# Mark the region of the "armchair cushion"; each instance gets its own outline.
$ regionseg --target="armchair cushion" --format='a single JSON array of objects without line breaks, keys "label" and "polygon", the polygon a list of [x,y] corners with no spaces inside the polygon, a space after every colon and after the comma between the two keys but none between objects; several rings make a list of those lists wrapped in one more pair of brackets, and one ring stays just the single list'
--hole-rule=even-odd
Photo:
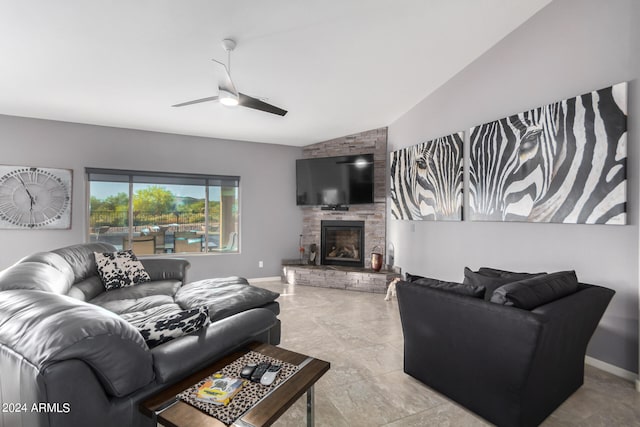
[{"label": "armchair cushion", "polygon": [[502,286],[496,290],[491,298],[491,302],[500,304],[529,310],[561,298],[576,292],[578,289],[578,282],[575,271],[565,271],[549,274],[541,275],[511,283]]},{"label": "armchair cushion", "polygon": [[98,273],[107,291],[114,289],[132,286],[143,282],[147,282],[151,280],[149,275],[142,264],[131,250],[117,252],[95,253],[96,264]]}]

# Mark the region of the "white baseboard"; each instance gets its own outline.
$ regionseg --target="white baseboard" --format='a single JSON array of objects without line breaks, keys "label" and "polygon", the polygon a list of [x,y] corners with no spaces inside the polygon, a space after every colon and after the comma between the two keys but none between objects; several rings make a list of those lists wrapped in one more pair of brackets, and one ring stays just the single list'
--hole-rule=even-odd
[{"label": "white baseboard", "polygon": [[246,279],[251,283],[267,282],[272,281],[280,281],[282,277],[278,276],[274,276],[272,277],[268,277],[254,278]]},{"label": "white baseboard", "polygon": [[635,382],[636,390],[640,392],[640,381],[637,374],[633,372],[629,371],[591,357],[586,355],[585,359],[585,363],[589,365],[622,378],[631,382]]}]

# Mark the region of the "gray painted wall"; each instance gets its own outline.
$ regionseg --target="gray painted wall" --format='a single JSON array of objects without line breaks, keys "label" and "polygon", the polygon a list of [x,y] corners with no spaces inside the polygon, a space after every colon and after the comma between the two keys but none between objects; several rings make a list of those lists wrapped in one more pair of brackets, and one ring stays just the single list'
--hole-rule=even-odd
[{"label": "gray painted wall", "polygon": [[[464,267],[491,266],[524,271],[551,271],[575,269],[580,280],[613,288],[617,292],[589,346],[588,355],[628,371],[638,372],[638,307],[639,185],[640,153],[637,146],[640,124],[638,112],[640,65],[637,59],[640,55],[640,2],[632,0],[555,0],[389,127],[389,151],[395,150],[464,129],[467,144],[469,127],[624,81],[629,81],[628,160],[628,226],[468,222],[395,221],[388,215],[388,238],[395,246],[395,263],[408,272],[449,280],[462,280]],[[468,144],[465,148],[465,166],[468,162]]]},{"label": "gray painted wall", "polygon": [[[0,164],[27,165],[73,169],[72,230],[0,230],[0,269],[5,268],[24,256],[36,252],[86,241],[86,186],[85,167],[96,167],[158,171],[226,174],[241,176],[240,198],[241,208],[241,254],[194,255],[186,256],[192,264],[188,274],[189,280],[238,275],[250,278],[280,276],[281,259],[298,257],[298,238],[302,223],[302,214],[295,204],[295,159],[301,157],[301,148],[276,145],[214,139],[14,117],[0,115]],[[264,261],[264,268],[258,268],[259,260]]]}]

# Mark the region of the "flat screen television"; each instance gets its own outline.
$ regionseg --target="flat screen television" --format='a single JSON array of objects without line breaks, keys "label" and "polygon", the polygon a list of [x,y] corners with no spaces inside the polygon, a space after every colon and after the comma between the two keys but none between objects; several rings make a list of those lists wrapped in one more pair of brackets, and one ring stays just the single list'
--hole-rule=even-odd
[{"label": "flat screen television", "polygon": [[374,203],[374,163],[373,154],[363,154],[361,155],[352,155],[320,158],[302,159],[296,161],[297,193],[297,206],[316,205],[336,206]]}]

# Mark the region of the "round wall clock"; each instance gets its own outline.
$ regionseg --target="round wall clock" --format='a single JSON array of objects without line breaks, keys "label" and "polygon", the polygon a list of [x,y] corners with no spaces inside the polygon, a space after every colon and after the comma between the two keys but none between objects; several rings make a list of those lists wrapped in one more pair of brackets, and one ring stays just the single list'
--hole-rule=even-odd
[{"label": "round wall clock", "polygon": [[23,166],[0,166],[0,227],[5,228],[29,228],[33,229],[48,228],[70,228],[71,222],[71,199],[72,171],[65,169],[42,168]]}]

